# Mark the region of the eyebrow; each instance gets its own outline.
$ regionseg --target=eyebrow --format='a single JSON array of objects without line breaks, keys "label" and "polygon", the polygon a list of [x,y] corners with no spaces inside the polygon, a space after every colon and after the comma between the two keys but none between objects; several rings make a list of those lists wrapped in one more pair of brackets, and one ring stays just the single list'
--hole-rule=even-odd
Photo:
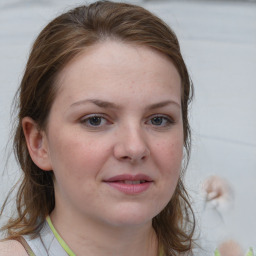
[{"label": "eyebrow", "polygon": [[85,99],[87,100],[82,100],[74,103],[70,105],[72,106],[71,107],[82,105],[86,104],[87,103],[92,103],[102,108],[120,108],[119,106],[111,102],[95,99]]},{"label": "eyebrow", "polygon": [[181,108],[180,104],[175,101],[169,100],[167,100],[165,101],[153,104],[147,107],[148,110],[151,110],[167,106],[168,105],[173,104],[177,106],[179,108]]},{"label": "eyebrow", "polygon": [[[118,105],[114,103],[97,99],[85,99],[87,100],[82,100],[71,104],[71,107],[73,107],[86,104],[88,103],[92,103],[100,107],[101,108],[109,108],[118,109],[122,108]],[[169,100],[168,100],[161,102],[152,104],[148,106],[147,107],[148,110],[151,110],[159,108],[164,107],[171,104],[175,105],[179,108],[181,108],[180,104],[175,101]]]}]

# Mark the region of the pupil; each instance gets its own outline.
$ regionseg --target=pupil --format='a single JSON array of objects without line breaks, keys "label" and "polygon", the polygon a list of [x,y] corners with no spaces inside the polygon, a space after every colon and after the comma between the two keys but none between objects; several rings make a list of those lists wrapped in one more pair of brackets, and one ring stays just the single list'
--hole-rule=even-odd
[{"label": "pupil", "polygon": [[96,125],[100,125],[101,121],[101,117],[98,117],[94,116],[96,117],[91,117],[89,121],[91,125],[96,126]]},{"label": "pupil", "polygon": [[153,124],[156,125],[161,125],[162,123],[162,117],[154,117],[152,121]]}]

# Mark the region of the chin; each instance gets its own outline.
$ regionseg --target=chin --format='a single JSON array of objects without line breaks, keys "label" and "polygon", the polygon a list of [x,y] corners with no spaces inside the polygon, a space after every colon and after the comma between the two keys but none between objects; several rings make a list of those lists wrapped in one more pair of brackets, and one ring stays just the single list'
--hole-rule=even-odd
[{"label": "chin", "polygon": [[146,211],[145,209],[137,209],[129,208],[131,209],[126,209],[118,210],[120,211],[114,213],[111,216],[112,223],[116,223],[114,225],[119,227],[123,226],[122,227],[128,226],[126,227],[138,226],[142,225],[149,224],[151,225],[153,217],[155,217],[157,214],[158,213]]},{"label": "chin", "polygon": [[126,228],[138,227],[142,226],[149,225],[151,226],[152,222],[152,219],[138,218],[129,218],[123,219],[125,218],[118,218],[120,219],[116,219],[113,226],[118,227]]}]

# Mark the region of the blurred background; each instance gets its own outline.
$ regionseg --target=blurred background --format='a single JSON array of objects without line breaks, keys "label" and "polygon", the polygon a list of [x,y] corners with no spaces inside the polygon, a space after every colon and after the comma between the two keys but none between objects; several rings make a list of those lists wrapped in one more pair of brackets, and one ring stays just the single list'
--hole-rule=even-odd
[{"label": "blurred background", "polygon": [[[212,255],[213,249],[224,240],[231,239],[238,241],[244,250],[250,246],[256,247],[256,102],[256,0],[226,1],[200,1],[190,0],[184,1],[164,0],[134,0],[126,2],[136,3],[145,7],[162,18],[176,33],[180,41],[182,52],[194,83],[195,91],[195,97],[191,106],[190,117],[192,129],[192,151],[191,160],[185,178],[188,190],[191,195],[198,223],[198,231],[199,243],[205,251],[202,255]],[[54,17],[72,7],[85,2],[80,0],[1,0],[0,7],[0,144],[0,204],[1,206],[8,191],[18,178],[20,173],[12,155],[7,167],[5,164],[9,149],[5,147],[9,139],[11,127],[11,110],[12,100],[22,76],[26,61],[33,41],[42,28]],[[2,217],[0,224],[6,219]]]}]

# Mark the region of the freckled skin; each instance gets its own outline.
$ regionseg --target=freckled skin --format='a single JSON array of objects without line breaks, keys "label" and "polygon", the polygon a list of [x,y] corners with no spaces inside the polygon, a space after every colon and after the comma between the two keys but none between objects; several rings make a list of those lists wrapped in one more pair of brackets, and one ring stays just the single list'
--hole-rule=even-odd
[{"label": "freckled skin", "polygon": [[[66,66],[59,76],[58,81],[59,91],[51,109],[46,134],[46,140],[49,162],[55,176],[56,207],[53,212],[55,219],[60,215],[72,216],[72,220],[80,220],[112,226],[123,227],[142,225],[151,225],[152,218],[162,210],[171,198],[175,189],[181,168],[183,145],[183,129],[181,108],[177,107],[180,103],[181,95],[179,74],[171,61],[159,53],[149,48],[117,42],[108,41],[93,46]],[[143,174],[150,176],[154,181],[148,189],[139,195],[127,195],[112,188],[102,181],[113,176],[127,173],[132,175]],[[81,122],[81,118],[87,115],[96,113],[105,115],[107,123],[97,128],[92,128]],[[90,103],[82,104],[74,108],[70,107],[74,102],[92,98],[112,102],[119,107],[115,109],[104,109]],[[151,115],[160,114],[171,116],[176,122],[165,127],[158,127],[151,124]],[[148,110],[149,105],[168,100],[178,103],[156,109]]]}]

